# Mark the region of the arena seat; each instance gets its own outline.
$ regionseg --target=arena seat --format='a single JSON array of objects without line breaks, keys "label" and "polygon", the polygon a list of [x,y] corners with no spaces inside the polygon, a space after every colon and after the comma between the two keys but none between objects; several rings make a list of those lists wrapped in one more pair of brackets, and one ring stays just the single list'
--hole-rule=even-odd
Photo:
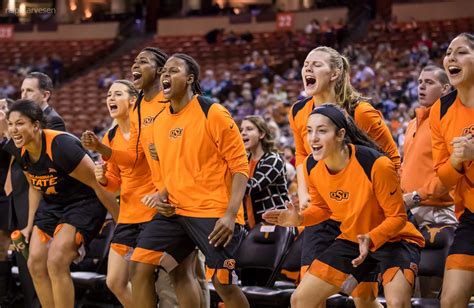
[{"label": "arena seat", "polygon": [[[425,247],[422,249],[418,275],[423,282],[423,277],[437,277],[442,279],[444,275],[445,262],[451,245],[454,239],[455,225],[431,225],[424,227],[420,230],[425,239]],[[429,285],[425,286],[421,283],[420,287],[422,292],[422,298],[416,298],[412,299],[412,307],[439,307],[439,301],[440,291],[436,294],[432,294],[430,295],[435,298],[429,298],[423,293],[429,293]]]},{"label": "arena seat", "polygon": [[[287,307],[293,290],[289,289],[283,290],[272,288],[274,282],[275,272],[279,272],[283,259],[294,239],[295,232],[293,228],[280,227],[276,226],[274,230],[267,231],[261,227],[268,228],[262,222],[254,227],[243,241],[236,255],[237,265],[241,281],[242,290],[252,306],[259,307],[264,307],[268,305],[274,307],[282,305]],[[221,301],[211,282],[210,284],[211,300],[213,303]]]}]

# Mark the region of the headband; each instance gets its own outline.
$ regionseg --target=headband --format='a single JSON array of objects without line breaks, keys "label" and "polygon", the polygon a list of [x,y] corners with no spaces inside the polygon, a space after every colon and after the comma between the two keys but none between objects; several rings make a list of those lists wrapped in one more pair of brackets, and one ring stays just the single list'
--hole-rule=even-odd
[{"label": "headband", "polygon": [[338,129],[343,128],[347,129],[348,125],[347,119],[346,118],[344,114],[335,105],[328,103],[317,107],[311,112],[311,116],[313,114],[321,114],[327,117],[335,124]]}]

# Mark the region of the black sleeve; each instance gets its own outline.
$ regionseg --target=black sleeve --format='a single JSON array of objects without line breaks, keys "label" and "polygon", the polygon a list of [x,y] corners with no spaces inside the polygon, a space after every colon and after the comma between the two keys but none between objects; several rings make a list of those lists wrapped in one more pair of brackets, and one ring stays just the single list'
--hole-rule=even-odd
[{"label": "black sleeve", "polygon": [[72,172],[79,164],[82,160],[86,154],[86,152],[77,138],[71,135],[67,134],[62,134],[55,137],[52,144],[52,154],[54,163],[65,172],[68,174]]},{"label": "black sleeve", "polygon": [[64,121],[59,115],[53,115],[55,114],[46,117],[46,125],[47,129],[55,130],[60,131],[66,131],[66,129]]},{"label": "black sleeve", "polygon": [[262,161],[258,165],[258,167],[251,178],[249,178],[246,189],[246,193],[251,195],[262,191],[275,181],[280,176],[284,176],[284,163],[282,159],[279,154],[273,154]]}]

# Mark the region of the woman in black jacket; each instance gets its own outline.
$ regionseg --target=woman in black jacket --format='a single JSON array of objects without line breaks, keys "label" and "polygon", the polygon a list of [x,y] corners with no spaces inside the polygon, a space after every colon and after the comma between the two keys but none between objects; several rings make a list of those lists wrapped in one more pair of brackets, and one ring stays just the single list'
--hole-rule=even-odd
[{"label": "woman in black jacket", "polygon": [[269,209],[285,208],[285,201],[289,200],[288,195],[285,163],[282,157],[277,151],[273,137],[264,119],[259,116],[248,116],[242,121],[241,128],[241,132],[245,147],[248,153],[250,171],[246,191],[245,201],[244,199],[247,226],[250,230],[257,224],[262,221],[262,214]]}]

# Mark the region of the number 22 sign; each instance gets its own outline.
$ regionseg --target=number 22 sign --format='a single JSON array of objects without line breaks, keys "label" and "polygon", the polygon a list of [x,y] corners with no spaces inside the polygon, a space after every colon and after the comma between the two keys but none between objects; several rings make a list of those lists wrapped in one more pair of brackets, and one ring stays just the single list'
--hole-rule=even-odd
[{"label": "number 22 sign", "polygon": [[276,26],[277,30],[292,30],[294,26],[294,14],[292,13],[278,13],[277,15],[276,22]]}]

